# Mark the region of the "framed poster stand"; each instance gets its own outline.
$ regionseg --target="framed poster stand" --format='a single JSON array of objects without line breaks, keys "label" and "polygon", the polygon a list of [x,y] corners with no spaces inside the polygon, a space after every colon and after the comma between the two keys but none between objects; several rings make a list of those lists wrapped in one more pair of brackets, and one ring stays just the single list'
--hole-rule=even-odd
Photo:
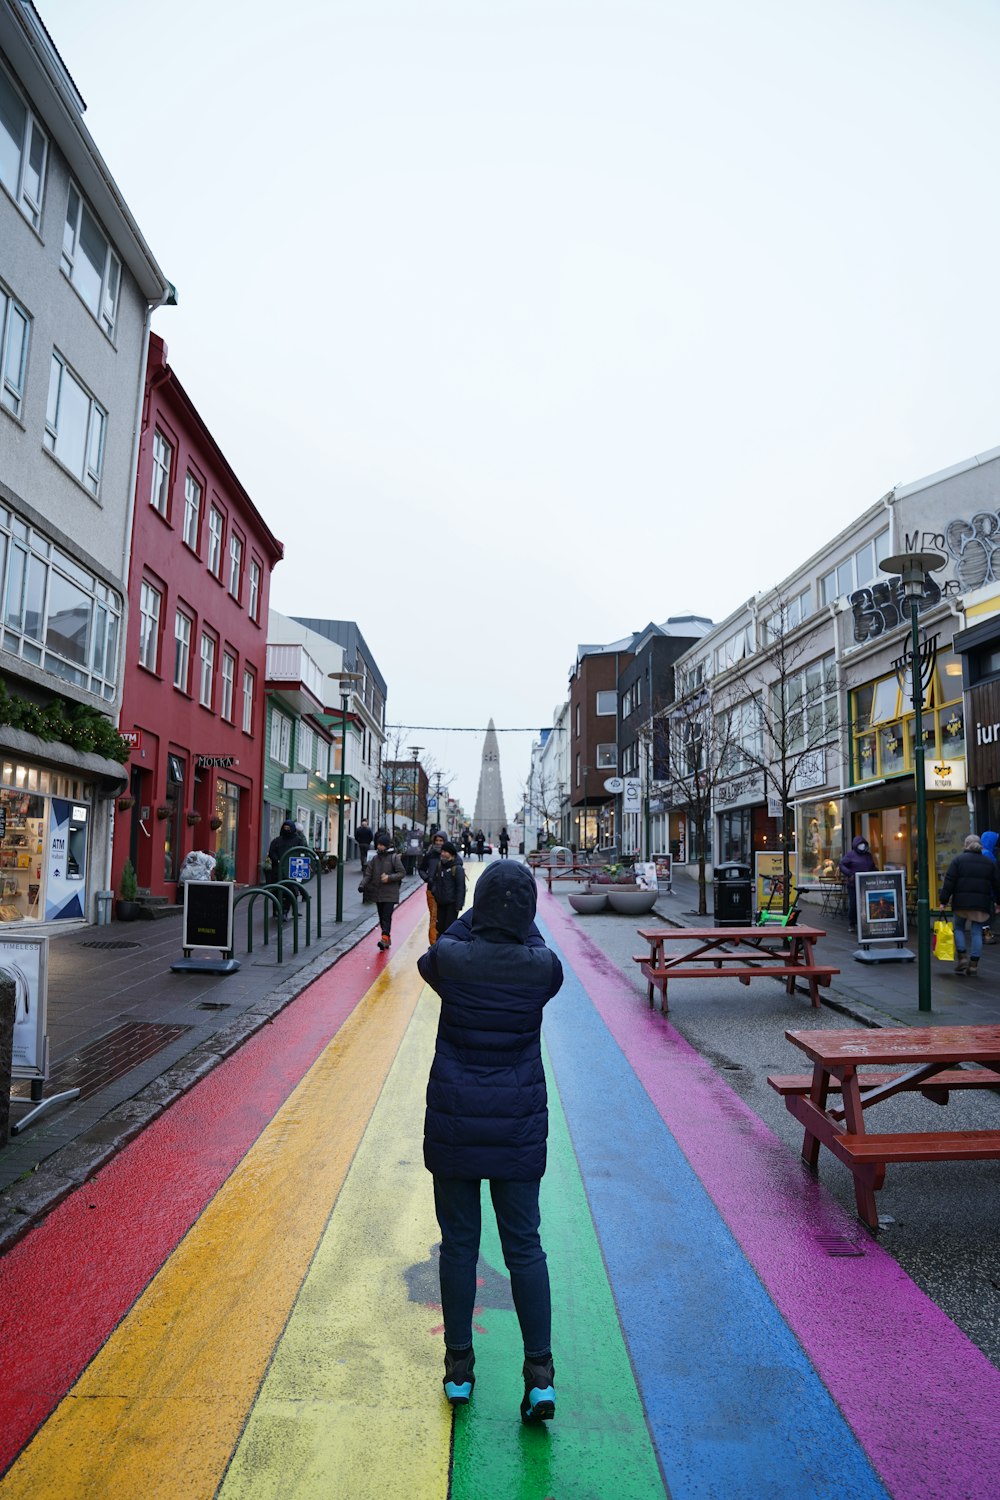
[{"label": "framed poster stand", "polygon": [[[184,886],[183,927],[183,958],[171,964],[171,972],[230,974],[237,972],[241,964],[233,957],[234,901],[235,882],[205,882],[188,880]],[[196,951],[221,952],[220,958],[196,958],[191,955]]]},{"label": "framed poster stand", "polygon": [[[0,939],[0,973],[14,984],[15,994],[11,1078],[17,1080],[30,1080],[30,1101],[35,1107],[11,1124],[11,1136],[18,1135],[53,1105],[77,1098],[82,1090],[75,1088],[45,1097],[42,1092],[49,1073],[47,1018],[48,936]],[[24,1101],[11,1095],[11,1108]]]},{"label": "framed poster stand", "polygon": [[855,873],[855,889],[857,908],[857,930],[860,947],[852,954],[855,960],[866,964],[914,961],[916,954],[905,945],[907,937],[907,922],[905,892],[905,872],[901,869],[889,869],[882,871],[865,871]]},{"label": "framed poster stand", "polygon": [[660,894],[672,894],[672,861],[670,853],[653,853],[651,859],[655,868],[657,889]]}]

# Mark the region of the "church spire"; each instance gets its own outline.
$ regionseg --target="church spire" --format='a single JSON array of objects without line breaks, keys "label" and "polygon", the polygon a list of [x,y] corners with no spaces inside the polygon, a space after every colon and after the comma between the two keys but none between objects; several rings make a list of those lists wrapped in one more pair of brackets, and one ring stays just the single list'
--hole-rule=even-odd
[{"label": "church spire", "polygon": [[493,718],[490,718],[483,746],[481,770],[473,823],[473,831],[482,830],[488,840],[495,841],[506,824],[506,817],[500,767],[498,742]]}]

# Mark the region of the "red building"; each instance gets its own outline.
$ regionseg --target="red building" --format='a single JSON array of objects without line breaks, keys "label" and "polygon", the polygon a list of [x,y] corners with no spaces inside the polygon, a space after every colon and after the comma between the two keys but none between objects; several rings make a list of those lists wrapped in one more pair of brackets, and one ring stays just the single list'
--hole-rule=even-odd
[{"label": "red building", "polygon": [[164,342],[155,334],[150,337],[133,522],[121,732],[134,738],[128,798],[120,799],[114,833],[113,878],[116,887],[126,858],[131,858],[141,885],[156,895],[174,896],[181,860],[194,847],[224,854],[237,881],[254,883],[258,877],[261,837],[265,666],[270,573],[284,552],[249,498],[169,364]]}]

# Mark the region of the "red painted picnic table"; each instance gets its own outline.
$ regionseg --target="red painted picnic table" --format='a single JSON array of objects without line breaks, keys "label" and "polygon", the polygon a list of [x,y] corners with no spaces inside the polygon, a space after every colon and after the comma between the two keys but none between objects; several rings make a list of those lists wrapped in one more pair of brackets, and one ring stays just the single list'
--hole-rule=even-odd
[{"label": "red painted picnic table", "polygon": [[[785,1037],[804,1052],[814,1065],[811,1076],[770,1076],[767,1082],[784,1097],[787,1109],[806,1126],[801,1156],[815,1171],[823,1144],[853,1172],[858,1216],[875,1233],[879,1227],[874,1193],[883,1186],[887,1162],[1000,1159],[1000,1129],[870,1134],[866,1128],[864,1111],[898,1093],[915,1091],[938,1105],[947,1104],[952,1089],[996,1088],[1000,1082],[1000,1025],[802,1031],[788,1030]],[[840,1094],[841,1104],[831,1105],[829,1095]],[[862,1066],[877,1070],[861,1074]]]},{"label": "red painted picnic table", "polygon": [[[661,991],[661,1011],[667,1013],[667,986],[670,979],[735,977],[748,986],[752,978],[763,975],[785,979],[787,993],[794,993],[796,979],[805,978],[814,1008],[819,1006],[818,985],[828,985],[832,975],[839,973],[839,969],[815,960],[814,945],[826,932],[812,927],[768,925],[745,927],[695,928],[658,927],[637,929],[640,937],[649,944],[649,953],[633,956],[647,980],[647,996],[652,1009],[655,988]],[[687,951],[667,954],[667,944],[695,944]]]}]

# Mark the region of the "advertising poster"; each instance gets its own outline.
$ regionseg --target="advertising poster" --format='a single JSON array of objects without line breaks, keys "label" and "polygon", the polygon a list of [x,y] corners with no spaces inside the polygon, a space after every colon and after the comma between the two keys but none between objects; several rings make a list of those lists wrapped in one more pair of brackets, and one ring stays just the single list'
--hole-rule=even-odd
[{"label": "advertising poster", "polygon": [[654,853],[653,859],[658,889],[669,891],[672,883],[671,856],[667,853]]},{"label": "advertising poster", "polygon": [[61,798],[52,797],[50,804],[49,829],[47,852],[47,874],[45,890],[45,917],[47,921],[71,918],[82,918],[84,914],[84,879],[86,868],[86,829],[88,809]]},{"label": "advertising poster", "polygon": [[905,941],[907,936],[904,871],[900,870],[858,872],[855,877],[857,901],[858,938],[860,943]]},{"label": "advertising poster", "polygon": [[13,1078],[45,1078],[45,1030],[46,1022],[48,937],[41,936],[27,939],[0,939],[0,972],[13,981],[15,988],[15,1010],[13,1036],[12,1073]]},{"label": "advertising poster", "polygon": [[[780,851],[757,852],[755,856],[756,898],[757,910],[779,911],[784,909],[783,891],[784,873],[784,854]],[[797,863],[795,854],[789,854],[789,869],[790,889],[788,901],[789,906],[794,902],[797,883]]]},{"label": "advertising poster", "polygon": [[187,950],[202,949],[215,949],[228,952],[233,948],[233,922],[234,882],[197,882],[187,881],[184,886],[183,928],[184,932],[183,948]]}]

